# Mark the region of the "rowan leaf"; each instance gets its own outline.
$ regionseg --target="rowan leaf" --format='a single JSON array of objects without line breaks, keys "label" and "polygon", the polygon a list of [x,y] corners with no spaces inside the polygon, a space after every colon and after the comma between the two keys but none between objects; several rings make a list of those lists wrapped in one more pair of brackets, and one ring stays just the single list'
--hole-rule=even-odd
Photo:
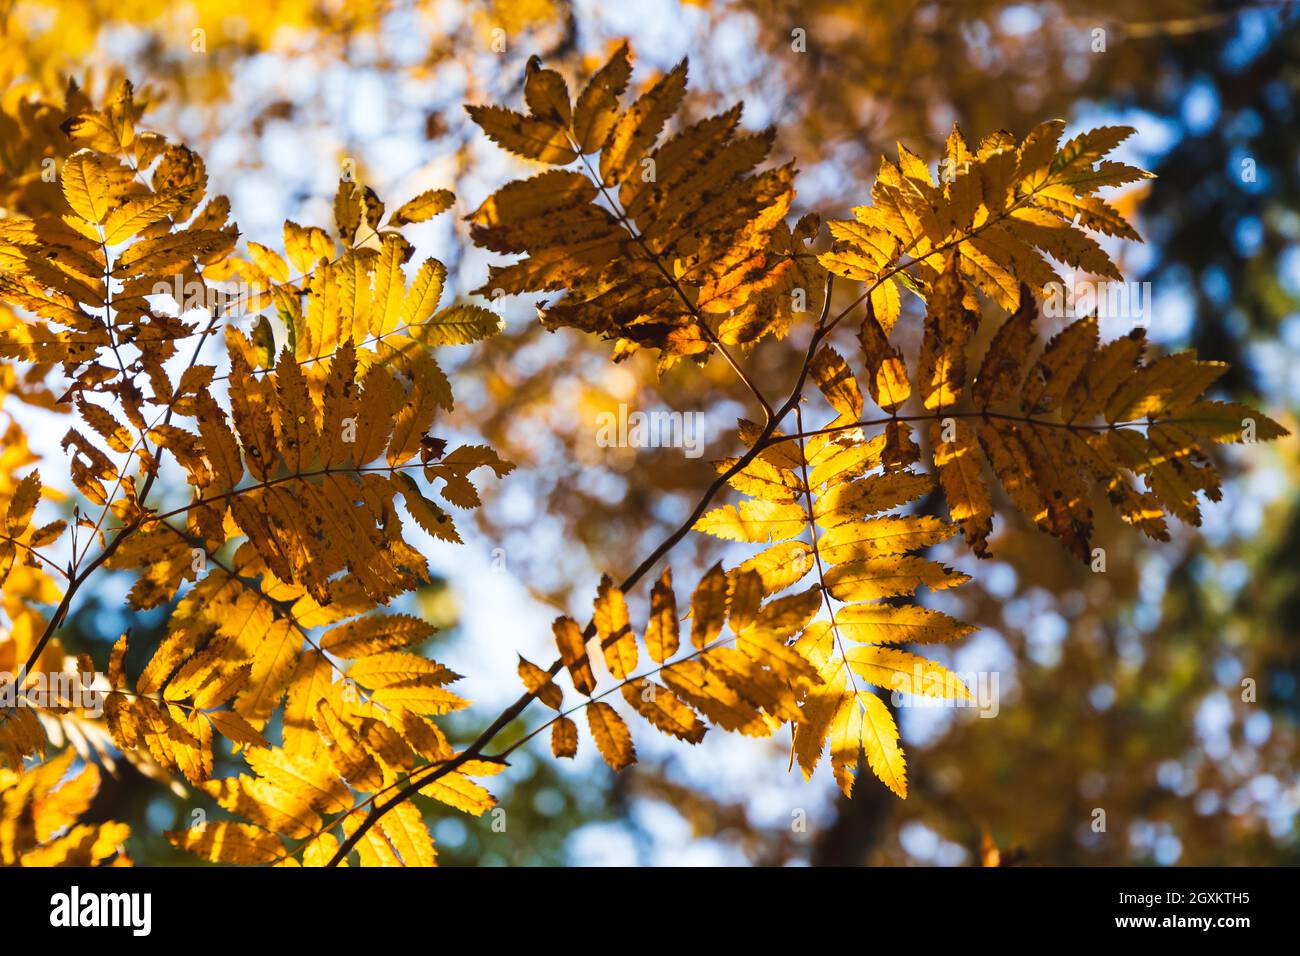
[{"label": "rowan leaf", "polygon": [[455,202],[455,196],[450,190],[438,189],[424,192],[400,206],[392,215],[390,222],[395,225],[424,222],[446,211]]},{"label": "rowan leaf", "polygon": [[631,736],[625,722],[611,706],[597,700],[587,706],[588,726],[602,757],[612,770],[616,772],[636,761],[636,755]]},{"label": "rowan leaf", "polygon": [[524,158],[539,162],[562,166],[574,161],[577,155],[570,145],[565,126],[551,120],[528,116],[497,106],[466,106],[469,116],[498,145]]},{"label": "rowan leaf", "polygon": [[219,821],[183,831],[166,833],[167,838],[174,846],[195,854],[211,862],[239,864],[245,865],[268,863],[287,852],[285,845],[276,834],[252,825],[225,821]]}]

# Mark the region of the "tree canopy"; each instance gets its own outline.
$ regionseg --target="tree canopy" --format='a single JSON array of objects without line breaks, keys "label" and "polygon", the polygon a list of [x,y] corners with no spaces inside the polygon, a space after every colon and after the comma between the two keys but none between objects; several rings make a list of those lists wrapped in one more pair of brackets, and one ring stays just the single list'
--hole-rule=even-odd
[{"label": "tree canopy", "polygon": [[[673,35],[552,2],[69,4],[24,0],[7,11],[0,161],[0,673],[0,860],[25,866],[182,862],[321,866],[566,861],[597,820],[626,828],[655,853],[666,838],[639,831],[644,808],[670,805],[696,835],[754,862],[1270,862],[1294,855],[1296,677],[1294,368],[1296,285],[1295,12],[1193,2],[1082,5],[721,2],[685,8]],[[746,795],[755,780],[778,797],[776,813]]]}]

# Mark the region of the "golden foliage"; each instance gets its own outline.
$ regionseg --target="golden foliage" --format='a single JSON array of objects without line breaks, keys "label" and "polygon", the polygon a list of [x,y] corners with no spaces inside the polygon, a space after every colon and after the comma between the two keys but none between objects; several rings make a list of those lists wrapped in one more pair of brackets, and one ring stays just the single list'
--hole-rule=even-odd
[{"label": "golden foliage", "polygon": [[[672,739],[699,744],[710,725],[759,738],[790,725],[793,761],[810,777],[824,754],[846,794],[862,761],[896,795],[907,796],[907,772],[895,716],[876,689],[964,701],[970,693],[941,663],[904,648],[955,641],[974,629],[921,601],[968,579],[929,554],[960,531],[975,555],[988,556],[997,498],[985,462],[1014,506],[1083,561],[1092,557],[1091,485],[1098,484],[1124,520],[1154,538],[1167,538],[1166,515],[1199,524],[1199,495],[1220,496],[1209,445],[1279,438],[1285,430],[1253,409],[1204,397],[1224,368],[1185,352],[1146,360],[1142,330],[1101,345],[1094,316],[1067,324],[1035,355],[1039,302],[1060,279],[1048,259],[1105,278],[1120,272],[1091,233],[1138,238],[1098,190],[1144,179],[1145,172],[1105,158],[1130,130],[1104,127],[1060,144],[1063,123],[1046,122],[1019,143],[999,132],[972,149],[954,128],[935,179],[927,162],[904,148],[882,164],[868,203],[828,225],[829,245],[815,216],[786,224],[794,198],[794,164],[764,169],[774,133],[742,131],[739,108],[675,129],[687,91],[685,61],[624,104],[633,64],[625,44],[579,89],[534,58],[524,75],[525,114],[496,104],[468,108],[490,140],[547,170],[503,185],[468,216],[477,245],[518,260],[493,267],[479,294],[547,293],[541,322],[613,338],[616,362],[641,348],[658,350],[660,368],[719,352],[758,403],[763,422],[740,421],[737,446],[688,520],[623,580],[601,576],[586,626],[567,614],[553,620],[557,658],[546,668],[518,658],[524,694],[463,748],[451,743],[439,719],[470,705],[450,688],[461,676],[420,651],[434,626],[389,605],[430,580],[415,532],[460,543],[452,513],[482,504],[473,476],[506,477],[513,467],[485,443],[452,447],[435,433],[455,401],[436,349],[474,344],[500,329],[497,314],[469,301],[442,303],[446,267],[432,258],[415,265],[402,228],[447,212],[455,196],[432,188],[389,212],[369,185],[341,180],[331,228],[285,222],[279,247],[239,239],[224,196],[208,197],[203,159],[139,125],[145,109],[126,82],[98,109],[78,90],[26,113],[25,135],[62,159],[57,190],[6,181],[11,213],[0,221],[0,355],[42,381],[59,369],[61,394],[14,388],[12,394],[76,418],[62,440],[79,503],[70,522],[45,515],[54,503],[15,424],[0,457],[0,606],[12,626],[0,644],[0,671],[48,674],[73,597],[100,567],[132,573],[131,607],[168,609],[165,632],[138,673],[127,673],[128,634],[116,641],[108,663],[103,725],[118,749],[154,775],[198,787],[233,818],[168,836],[174,844],[214,863],[433,866],[437,854],[414,794],[475,816],[496,805],[479,779],[504,771],[510,751],[549,727],[555,757],[577,754],[581,709],[597,752],[616,771],[637,760],[628,712]],[[94,764],[67,780],[72,750],[45,759],[44,719],[67,718],[77,707],[63,700],[34,705],[27,686],[0,714],[0,859],[25,864],[122,862],[123,826],[76,824],[99,780]],[[632,591],[690,529],[754,550],[731,569],[715,563],[689,589],[689,644],[669,568],[649,588],[647,618],[634,621]],[[802,322],[810,342],[788,399],[772,403],[737,359]],[[536,698],[554,715],[499,754],[488,746]],[[1007,313],[972,377],[967,369],[987,311]],[[154,492],[167,455],[186,482],[183,505]],[[829,340],[860,304],[864,313],[852,354]],[[214,748],[224,741],[242,764],[238,774],[213,780]],[[866,286],[832,318],[832,275]],[[913,355],[892,338],[924,306]],[[952,522],[920,507],[929,493],[942,492]],[[67,542],[73,561],[60,568],[43,550]],[[560,673],[567,672],[579,702],[566,708]],[[211,365],[199,361],[210,340],[225,347]],[[831,417],[818,428],[803,424],[823,404]],[[714,503],[728,485],[741,499]]]},{"label": "golden foliage", "polygon": [[[757,580],[760,592],[780,593],[815,572],[815,586],[767,604],[779,643],[772,651],[815,669],[815,677],[805,677],[803,698],[793,716],[795,754],[806,777],[813,773],[829,735],[832,765],[842,788],[848,793],[860,753],[865,753],[872,771],[901,796],[906,795],[906,779],[897,728],[883,703],[864,684],[913,693],[930,693],[933,685],[952,695],[965,691],[940,665],[891,647],[900,643],[931,643],[957,639],[973,629],[937,611],[882,602],[915,593],[921,585],[937,590],[959,585],[967,578],[935,562],[910,553],[949,538],[957,529],[934,516],[886,515],[929,490],[930,479],[907,470],[888,471],[882,459],[884,443],[866,444],[843,433],[824,433],[769,446],[731,480],[751,497],[740,504],[781,508],[775,523],[730,521],[736,509],[729,505],[704,515],[695,528],[718,536],[759,543],[808,535],[807,548],[791,551],[777,543],[750,560],[768,572],[742,570],[732,580]],[[861,394],[843,359],[828,349],[814,358],[814,366],[837,372],[815,376],[829,402],[851,420],[862,412]],[[937,680],[913,687],[909,676],[914,667]],[[747,480],[758,472],[771,477],[765,484]],[[828,616],[814,619],[824,605]]]},{"label": "golden foliage", "polygon": [[[430,430],[452,403],[451,386],[434,358],[434,346],[472,342],[497,329],[496,315],[466,302],[438,309],[444,268],[428,259],[410,280],[404,268],[412,249],[395,228],[439,214],[452,203],[447,191],[428,192],[401,206],[386,225],[374,192],[341,182],[335,227],[342,251],[323,229],[285,224],[285,256],[252,242],[247,260],[234,257],[237,230],[225,224],[228,203],[218,197],[200,208],[205,178],[200,157],[135,126],[141,115],[126,84],[103,110],[83,109],[63,125],[74,149],[62,164],[60,207],[3,219],[3,292],[8,302],[33,316],[0,339],[9,358],[38,363],[61,362],[70,380],[65,396],[84,423],[65,436],[74,486],[103,515],[78,521],[102,546],[95,567],[137,570],[129,601],[137,609],[173,604],[166,636],[134,680],[125,672],[126,635],[113,648],[104,720],[123,752],[144,751],[164,770],[210,790],[224,807],[253,821],[179,835],[176,843],[215,861],[263,862],[283,848],[277,833],[298,835],[319,810],[350,811],[353,792],[381,788],[422,761],[442,759],[450,748],[430,718],[469,704],[445,687],[459,675],[403,647],[421,642],[433,629],[418,619],[377,609],[429,579],[425,558],[407,542],[406,519],[445,541],[460,540],[451,516],[432,496],[460,510],[480,504],[471,475],[483,467],[503,477],[511,468],[484,445],[448,449]],[[63,533],[61,521],[31,528],[42,484],[34,471],[8,495],[1,561],[6,574],[20,555],[39,567],[38,551]],[[229,375],[197,361],[206,336],[228,313],[272,307],[286,343],[278,354],[265,347],[263,315],[251,339],[230,324],[224,329]],[[188,505],[165,512],[146,500],[168,451],[182,468],[192,491]],[[6,710],[5,752],[15,768],[44,741],[28,706]],[[214,738],[220,736],[245,752],[253,774],[212,782]],[[163,290],[198,288],[207,323],[202,329],[184,319],[193,304],[176,294],[179,316],[160,312],[151,297]],[[403,813],[397,858],[422,866],[433,859]],[[197,339],[188,364],[175,381],[163,367],[188,337]],[[240,298],[219,297],[207,282],[235,278],[244,282]],[[282,742],[273,747],[263,733],[275,713],[283,714]],[[55,619],[25,654],[41,652],[54,633]],[[317,756],[326,752],[337,776],[321,777]],[[71,573],[68,598],[89,571]]]},{"label": "golden foliage", "polygon": [[[926,297],[944,273],[939,256],[952,261],[957,272],[1002,308],[1013,309],[1019,304],[1022,282],[1040,294],[1059,278],[1044,256],[1090,274],[1117,279],[1122,276],[1103,249],[1084,229],[1137,241],[1139,235],[1096,191],[1142,180],[1151,174],[1104,157],[1134,131],[1127,127],[1102,127],[1059,144],[1065,123],[1056,119],[1038,127],[1018,144],[1005,133],[993,134],[973,151],[955,126],[939,164],[939,182],[935,183],[928,164],[900,144],[898,164],[882,158],[870,205],[855,207],[853,220],[829,222],[836,248],[819,256],[826,269],[851,280],[872,282],[871,300],[882,328],[888,333],[899,317],[901,285]],[[897,268],[902,254],[913,260],[905,278]]]},{"label": "golden foliage", "polygon": [[[525,256],[514,264],[492,267],[480,294],[566,291],[562,300],[541,309],[547,328],[571,327],[614,339],[617,359],[641,347],[660,349],[664,367],[682,356],[700,356],[716,345],[750,344],[769,334],[784,336],[794,318],[789,302],[791,289],[819,290],[823,273],[804,243],[816,229],[804,221],[793,232],[783,222],[794,198],[792,165],[756,172],[772,146],[773,130],[755,134],[741,132],[739,106],[664,138],[665,124],[678,113],[685,93],[687,70],[685,60],[622,110],[619,102],[632,72],[626,44],[589,80],[572,108],[566,84],[554,71],[530,68],[525,88],[528,116],[500,107],[469,107],[471,116],[497,144],[526,159],[551,166],[579,165],[581,170],[555,169],[502,186],[469,217],[475,242],[492,252]],[[599,152],[597,164],[586,157]]]},{"label": "golden foliage", "polygon": [[98,767],[90,765],[69,776],[75,753],[69,750],[23,775],[0,767],[0,866],[65,866],[130,865],[121,847],[130,831],[125,824],[114,822],[87,824],[77,822],[88,809],[100,786]]}]

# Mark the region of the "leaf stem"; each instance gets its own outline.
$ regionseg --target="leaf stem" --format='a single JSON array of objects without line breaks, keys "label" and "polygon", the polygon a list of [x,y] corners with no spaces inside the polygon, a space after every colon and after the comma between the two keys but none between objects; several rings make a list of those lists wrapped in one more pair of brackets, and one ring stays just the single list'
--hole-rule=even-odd
[{"label": "leaf stem", "polygon": [[696,303],[686,294],[679,281],[664,265],[660,256],[651,249],[638,229],[631,223],[622,207],[609,192],[603,180],[593,168],[574,140],[569,136],[571,146],[578,155],[592,182],[599,190],[620,224],[638,244],[660,272],[696,321],[706,339],[715,346],[741,382],[745,385],[760,405],[764,415],[765,424],[771,421],[774,414],[772,406],[761,390],[722,342],[701,314]]},{"label": "leaf stem", "polygon": [[[798,405],[816,351],[829,330],[828,320],[834,277],[828,273],[820,317],[806,351],[796,383],[786,401],[768,420],[751,448],[708,487],[689,517],[649,554],[619,586],[625,592],[635,586],[688,532],[730,478],[741,471],[762,452],[781,421]],[[425,776],[412,772],[406,786],[385,803],[375,803],[354,832],[344,840],[326,866],[331,867],[339,865],[369,830],[389,811],[412,796],[429,783],[473,759],[478,759],[486,746],[536,698],[537,692],[529,690],[498,715],[462,753],[448,761],[424,768],[432,772]],[[552,678],[562,669],[562,660],[556,659],[545,673]],[[584,640],[589,641],[596,631],[593,620],[583,631]]]}]

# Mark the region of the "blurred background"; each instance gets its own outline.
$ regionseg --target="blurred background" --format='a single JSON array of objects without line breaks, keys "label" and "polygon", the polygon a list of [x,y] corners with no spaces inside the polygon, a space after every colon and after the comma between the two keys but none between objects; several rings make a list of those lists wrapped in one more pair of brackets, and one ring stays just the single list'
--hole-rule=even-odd
[{"label": "blurred background", "polygon": [[[154,103],[143,122],[205,156],[211,193],[227,193],[243,235],[278,248],[282,220],[328,225],[338,174],[346,162],[391,205],[435,186],[455,189],[458,218],[522,169],[468,123],[463,103],[520,103],[525,61],[534,53],[576,83],[626,35],[637,57],[634,83],[691,57],[691,110],[700,116],[740,99],[747,127],[777,126],[777,160],[798,159],[799,209],[841,217],[867,199],[879,158],[901,141],[933,163],[954,120],[973,141],[1002,128],[1018,136],[1052,116],[1077,129],[1113,122],[1137,127],[1122,156],[1159,176],[1119,199],[1148,242],[1116,247],[1127,279],[1152,282],[1151,340],[1233,363],[1220,387],[1296,430],[1300,390],[1300,11],[1295,4],[1176,0],[1017,3],[986,0],[725,0],[709,3],[524,0],[191,0],[3,0],[0,73],[8,90],[0,117],[0,187],[31,170],[15,138],[22,91],[60,91],[70,76],[97,93],[124,74]],[[425,804],[443,864],[1079,865],[1300,863],[1300,740],[1300,460],[1295,440],[1233,447],[1225,455],[1224,500],[1204,507],[1205,523],[1157,546],[1114,521],[1097,527],[1108,570],[1096,575],[1004,508],[988,562],[955,547],[940,556],[976,577],[941,604],[981,630],[947,652],[949,667],[997,674],[997,714],[901,707],[912,794],[901,802],[867,774],[845,800],[823,767],[810,783],[787,771],[788,744],[710,733],[697,748],[638,732],[639,764],[614,777],[589,752],[561,765],[531,744],[512,755],[513,770],[494,781],[508,827]],[[464,547],[424,542],[440,581],[416,596],[414,609],[443,627],[424,650],[468,678],[457,688],[476,705],[450,725],[466,741],[519,692],[515,654],[551,660],[549,620],[561,611],[585,618],[601,572],[621,578],[685,515],[713,476],[708,460],[735,453],[734,419],[751,407],[722,364],[678,367],[658,382],[648,356],[613,366],[608,342],[541,329],[530,301],[501,301],[507,330],[477,348],[446,353],[459,402],[444,432],[485,438],[520,468],[491,492]],[[143,864],[183,863],[160,836],[208,802],[170,791],[123,766],[104,786],[93,815],[132,823],[131,856]],[[706,456],[687,459],[680,449],[599,448],[596,416],[619,406],[704,412]],[[109,644],[129,625],[142,657],[156,645],[165,611],[131,618],[122,602],[131,581],[110,579],[76,609],[63,644],[105,663]],[[469,246],[463,221],[446,217],[407,230],[420,255],[444,260],[460,293],[482,284],[489,258]],[[35,452],[59,460],[58,428],[32,428],[50,414],[6,373],[0,417],[27,425]],[[692,535],[672,556],[679,580],[748,555]],[[746,359],[757,380],[787,383],[806,339],[797,334]],[[504,739],[521,736],[543,718],[529,710]],[[633,621],[644,620],[644,594],[636,594]]]}]

